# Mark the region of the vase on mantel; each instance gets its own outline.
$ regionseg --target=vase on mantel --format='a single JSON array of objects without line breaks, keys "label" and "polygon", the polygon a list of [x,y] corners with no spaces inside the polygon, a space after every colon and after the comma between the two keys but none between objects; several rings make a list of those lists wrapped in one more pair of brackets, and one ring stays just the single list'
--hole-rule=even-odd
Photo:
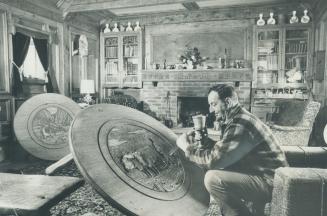
[{"label": "vase on mantel", "polygon": [[187,60],[187,67],[186,65],[187,69],[192,70],[190,69],[194,69],[195,65],[194,66],[193,61],[189,60]]}]

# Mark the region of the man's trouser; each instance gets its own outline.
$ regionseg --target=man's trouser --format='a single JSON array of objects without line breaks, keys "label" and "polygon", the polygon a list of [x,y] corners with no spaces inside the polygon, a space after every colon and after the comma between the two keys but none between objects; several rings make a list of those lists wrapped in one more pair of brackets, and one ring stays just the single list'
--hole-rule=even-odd
[{"label": "man's trouser", "polygon": [[244,201],[253,203],[254,207],[257,211],[254,215],[263,216],[264,214],[264,207],[266,203],[270,202],[271,198],[272,190],[272,186],[267,183],[263,177],[235,172],[222,170],[210,170],[206,173],[204,181],[205,186],[208,191],[213,199],[218,203],[224,216],[247,216],[252,215],[249,210],[245,205]]}]

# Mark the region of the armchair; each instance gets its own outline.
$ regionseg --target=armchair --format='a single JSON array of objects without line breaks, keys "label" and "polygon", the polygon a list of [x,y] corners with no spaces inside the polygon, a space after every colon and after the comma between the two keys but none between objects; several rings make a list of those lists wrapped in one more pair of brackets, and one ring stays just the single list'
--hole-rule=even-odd
[{"label": "armchair", "polygon": [[[281,120],[284,125],[279,125],[277,120],[276,124],[270,123],[268,124],[276,138],[279,141],[280,145],[289,145],[304,146],[308,146],[309,141],[311,132],[313,127],[313,124],[318,113],[320,108],[320,102],[310,101],[306,102],[302,102],[303,110],[298,109],[298,114],[296,110],[292,108],[291,101],[284,101],[279,104],[284,108],[279,112],[279,119],[289,118],[289,122]],[[299,116],[299,119],[290,119],[290,116]],[[291,125],[287,125],[288,122]]]}]

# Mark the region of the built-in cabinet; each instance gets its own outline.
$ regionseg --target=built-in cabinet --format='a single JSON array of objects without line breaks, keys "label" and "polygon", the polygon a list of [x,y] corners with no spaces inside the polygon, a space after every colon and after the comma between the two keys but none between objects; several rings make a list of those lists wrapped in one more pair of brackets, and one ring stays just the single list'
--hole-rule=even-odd
[{"label": "built-in cabinet", "polygon": [[254,70],[256,77],[255,87],[260,87],[267,84],[274,86],[274,83],[285,84],[301,83],[305,83],[305,77],[308,76],[311,60],[310,51],[311,45],[311,26],[298,24],[299,25],[288,25],[281,27],[255,27],[254,58]]},{"label": "built-in cabinet", "polygon": [[257,116],[262,116],[262,120],[267,121],[267,113],[275,112],[278,107],[273,106],[275,101],[281,99],[299,99],[304,100],[308,98],[310,84],[312,77],[312,26],[309,24],[288,24],[272,26],[267,25],[262,27],[256,26],[254,28],[253,71],[252,110]]},{"label": "built-in cabinet", "polygon": [[142,56],[142,31],[136,32],[118,32],[100,33],[100,62],[101,66],[100,81],[100,90],[101,98],[107,97],[107,90],[111,88],[137,88],[141,87],[141,82]]},{"label": "built-in cabinet", "polygon": [[[254,77],[253,87],[261,89],[273,88],[271,89],[288,88],[295,89],[305,87],[307,86],[307,78],[311,76],[312,56],[312,47],[311,43],[312,39],[311,32],[311,25],[299,24],[295,24],[291,25],[254,27],[254,59],[253,63]],[[294,97],[296,97],[294,91]]]}]

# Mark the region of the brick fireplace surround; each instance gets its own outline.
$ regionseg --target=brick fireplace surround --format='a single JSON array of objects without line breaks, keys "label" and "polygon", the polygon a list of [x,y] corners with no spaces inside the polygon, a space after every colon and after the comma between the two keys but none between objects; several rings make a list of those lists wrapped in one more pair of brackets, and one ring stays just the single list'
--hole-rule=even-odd
[{"label": "brick fireplace surround", "polygon": [[178,97],[207,97],[207,94],[210,87],[216,84],[224,83],[229,84],[234,86],[239,96],[240,103],[244,105],[247,110],[250,106],[250,97],[252,73],[251,69],[222,69],[220,70],[204,70],[188,71],[184,70],[180,71],[173,70],[169,71],[165,70],[161,71],[144,71],[142,74],[143,87],[140,93],[140,98],[144,103],[144,109],[153,113],[159,118],[165,117],[168,111],[167,100],[167,92],[169,96],[171,118],[175,126],[177,125],[178,115]]}]

